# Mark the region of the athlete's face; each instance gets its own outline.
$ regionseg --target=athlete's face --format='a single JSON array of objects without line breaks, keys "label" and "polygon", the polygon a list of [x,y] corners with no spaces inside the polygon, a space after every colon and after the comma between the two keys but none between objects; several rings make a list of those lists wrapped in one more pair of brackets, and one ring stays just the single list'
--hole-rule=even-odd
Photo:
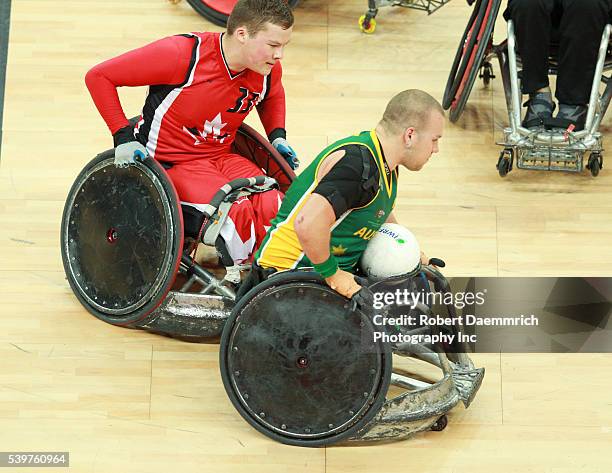
[{"label": "athlete's face", "polygon": [[442,135],[444,127],[444,116],[436,111],[432,111],[427,122],[418,129],[412,128],[406,129],[403,136],[406,153],[403,163],[407,168],[413,171],[418,171],[425,165],[433,154],[439,152],[438,142]]},{"label": "athlete's face", "polygon": [[254,35],[245,34],[244,50],[247,69],[248,68],[263,75],[269,74],[276,62],[282,59],[284,54],[284,49],[291,39],[292,28],[284,29],[277,25],[268,22],[263,26],[265,27]]}]

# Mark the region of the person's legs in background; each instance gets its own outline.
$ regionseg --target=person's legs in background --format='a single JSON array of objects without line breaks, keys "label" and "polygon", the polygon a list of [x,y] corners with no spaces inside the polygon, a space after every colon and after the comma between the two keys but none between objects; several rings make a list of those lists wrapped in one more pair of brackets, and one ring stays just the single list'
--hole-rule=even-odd
[{"label": "person's legs in background", "polygon": [[529,95],[528,108],[522,124],[527,127],[540,125],[545,118],[550,118],[554,110],[554,104],[549,86],[548,69],[548,62],[550,42],[552,29],[552,15],[555,4],[554,0],[509,0],[504,16],[506,20],[512,19],[514,24],[517,46],[523,65],[521,85],[522,93]]},{"label": "person's legs in background", "polygon": [[584,128],[590,94],[600,42],[604,27],[610,20],[610,11],[612,7],[612,0],[561,0],[563,11],[559,28],[560,37],[559,52],[559,67],[557,81],[556,96],[559,102],[559,111],[557,117],[565,120],[570,124],[574,124],[577,130]]}]

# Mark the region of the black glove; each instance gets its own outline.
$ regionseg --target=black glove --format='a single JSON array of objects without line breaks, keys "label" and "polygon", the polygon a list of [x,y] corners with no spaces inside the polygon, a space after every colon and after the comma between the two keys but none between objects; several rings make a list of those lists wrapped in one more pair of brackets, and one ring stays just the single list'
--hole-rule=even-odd
[{"label": "black glove", "polygon": [[433,265],[438,267],[443,268],[445,267],[445,263],[442,259],[438,258],[430,258],[428,263],[430,264],[428,265]]},{"label": "black glove", "polygon": [[368,279],[357,276],[354,277],[354,279],[362,288],[351,297],[351,310],[354,311],[358,309],[368,315],[373,313],[374,296],[372,292],[367,285],[369,284]]}]

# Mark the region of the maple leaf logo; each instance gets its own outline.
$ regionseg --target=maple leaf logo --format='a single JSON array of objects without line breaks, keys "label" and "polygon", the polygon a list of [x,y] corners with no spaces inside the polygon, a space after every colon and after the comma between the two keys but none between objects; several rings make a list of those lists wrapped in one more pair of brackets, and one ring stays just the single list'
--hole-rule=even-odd
[{"label": "maple leaf logo", "polygon": [[194,147],[208,141],[215,141],[222,143],[231,135],[227,133],[221,131],[227,124],[222,122],[221,113],[218,113],[213,119],[212,121],[206,120],[201,131],[197,129],[197,127],[188,128],[183,125],[183,130],[194,139]]}]

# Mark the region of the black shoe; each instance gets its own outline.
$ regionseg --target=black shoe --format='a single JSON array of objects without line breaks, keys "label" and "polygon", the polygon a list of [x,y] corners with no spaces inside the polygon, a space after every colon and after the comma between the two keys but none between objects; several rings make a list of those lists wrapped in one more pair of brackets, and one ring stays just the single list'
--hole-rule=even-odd
[{"label": "black shoe", "polygon": [[540,92],[530,95],[530,99],[523,105],[528,107],[525,117],[521,125],[526,128],[533,128],[543,126],[546,120],[551,118],[555,107],[555,105],[553,101],[551,92]]},{"label": "black shoe", "polygon": [[220,235],[215,242],[215,246],[217,253],[218,258],[221,265],[227,267],[234,265],[234,261],[230,255],[224,240]]},{"label": "black shoe", "polygon": [[586,105],[570,105],[559,103],[559,109],[556,120],[562,123],[565,128],[569,127],[570,125],[574,125],[574,131],[579,131],[584,129],[588,108]]}]

